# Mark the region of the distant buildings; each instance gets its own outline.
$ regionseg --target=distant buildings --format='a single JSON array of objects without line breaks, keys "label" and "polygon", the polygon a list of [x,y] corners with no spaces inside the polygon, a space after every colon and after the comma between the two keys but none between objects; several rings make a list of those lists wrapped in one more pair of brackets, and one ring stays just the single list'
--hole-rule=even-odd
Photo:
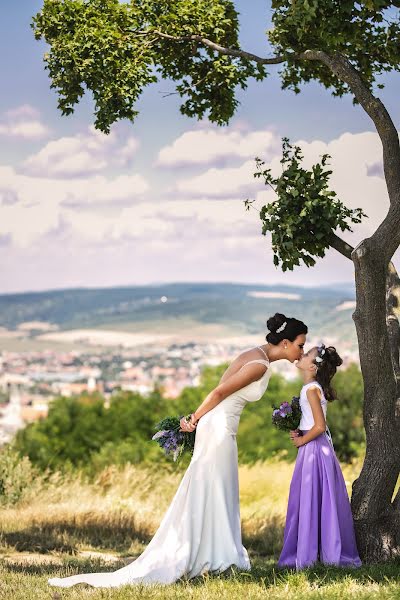
[{"label": "distant buildings", "polygon": [[[216,365],[227,362],[243,350],[254,345],[254,340],[233,338],[209,344],[200,344],[195,342],[154,344],[131,348],[58,352],[53,349],[17,353],[4,351],[0,355],[0,443],[7,441],[25,424],[46,417],[51,401],[58,396],[69,397],[85,393],[90,394],[96,392],[104,395],[107,407],[112,394],[119,390],[136,392],[144,395],[148,394],[156,387],[160,389],[164,396],[172,400],[178,397],[184,388],[198,385],[202,368],[206,365]],[[287,378],[297,377],[297,372],[294,366],[284,361],[273,364],[272,369]],[[358,362],[358,355],[341,343],[341,353],[345,365],[351,362]],[[318,343],[318,339],[310,339],[310,346]],[[39,323],[31,323],[31,327],[39,327]],[[335,339],[328,339],[327,343],[336,343]]]}]

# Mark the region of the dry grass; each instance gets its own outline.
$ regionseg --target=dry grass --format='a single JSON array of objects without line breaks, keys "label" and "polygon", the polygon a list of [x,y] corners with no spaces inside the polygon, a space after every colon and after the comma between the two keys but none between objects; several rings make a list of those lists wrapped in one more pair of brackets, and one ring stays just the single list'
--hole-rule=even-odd
[{"label": "dry grass", "polygon": [[[128,555],[147,542],[154,533],[177,488],[181,474],[147,470],[136,466],[129,465],[122,469],[112,466],[105,469],[93,483],[88,483],[82,475],[64,476],[56,472],[45,486],[37,481],[31,490],[17,506],[3,509],[0,515],[1,542],[0,553],[12,547],[17,551],[77,553],[82,550],[99,548]],[[277,554],[281,544],[288,492],[293,465],[285,462],[273,461],[250,466],[240,466],[239,472],[243,534],[246,543],[253,552],[264,556]],[[358,464],[344,468],[345,477],[350,490],[351,483],[358,472]]]},{"label": "dry grass", "polygon": [[[244,543],[249,549],[253,565],[252,573],[231,572],[228,576],[205,577],[191,582],[180,582],[172,586],[145,588],[129,586],[113,590],[98,590],[81,586],[66,590],[53,590],[47,584],[47,577],[85,572],[115,570],[140,553],[153,534],[175,491],[181,475],[147,471],[141,468],[128,466],[120,470],[114,467],[106,468],[93,484],[89,484],[80,476],[66,478],[56,473],[47,485],[37,483],[18,506],[2,510],[0,517],[1,536],[0,541],[0,599],[26,600],[48,598],[134,599],[139,598],[169,599],[188,598],[210,600],[225,598],[257,598],[288,599],[325,598],[329,599],[364,598],[400,599],[399,564],[350,570],[318,568],[299,573],[276,570],[276,558],[281,546],[288,491],[293,466],[284,462],[273,461],[267,463],[240,467],[241,510]],[[359,463],[343,469],[349,489],[359,470]]]}]

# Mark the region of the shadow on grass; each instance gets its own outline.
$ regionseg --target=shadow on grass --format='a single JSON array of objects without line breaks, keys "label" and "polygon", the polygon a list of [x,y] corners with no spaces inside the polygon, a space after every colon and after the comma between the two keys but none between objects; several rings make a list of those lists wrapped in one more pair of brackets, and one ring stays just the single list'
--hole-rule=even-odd
[{"label": "shadow on grass", "polygon": [[[188,581],[184,579],[178,581],[175,585],[181,588],[190,585],[196,587],[205,587],[214,580],[232,581],[239,584],[254,583],[260,583],[263,588],[286,586],[296,588],[308,582],[320,588],[343,581],[369,585],[373,583],[382,584],[397,583],[400,575],[400,561],[378,565],[370,565],[355,569],[318,566],[298,572],[288,569],[278,569],[276,563],[273,559],[266,561],[260,557],[252,561],[252,572],[245,572],[232,568],[219,575],[206,574]],[[81,559],[65,556],[63,560],[63,565],[47,564],[27,564],[16,561],[15,562],[1,561],[0,566],[0,571],[47,577],[58,575],[62,577],[81,573],[104,572],[112,572],[126,565],[126,561],[119,561],[111,564],[100,559]]]},{"label": "shadow on grass", "polygon": [[94,548],[111,549],[120,552],[128,551],[135,539],[147,545],[151,538],[148,531],[136,525],[132,517],[123,515],[115,515],[107,522],[104,517],[89,513],[62,519],[53,519],[49,521],[33,521],[27,529],[2,533],[0,539],[2,545],[12,547],[21,552],[36,552],[44,554],[51,552],[60,552],[74,555],[78,550],[79,545],[83,544]]},{"label": "shadow on grass", "polygon": [[64,558],[64,564],[62,565],[37,563],[27,564],[24,562],[1,561],[1,569],[6,572],[19,573],[27,575],[50,576],[56,575],[65,576],[81,573],[100,572],[111,572],[127,565],[124,561],[120,561],[112,563],[97,559],[85,559],[87,560],[68,558]]},{"label": "shadow on grass", "polygon": [[233,579],[238,582],[244,583],[249,582],[255,583],[260,582],[265,587],[285,585],[289,584],[296,587],[296,582],[299,584],[304,581],[321,586],[327,585],[345,580],[351,580],[362,584],[381,583],[398,583],[400,575],[400,561],[396,560],[385,564],[364,565],[359,568],[344,568],[320,565],[300,571],[292,569],[279,569],[275,559],[271,558],[267,561],[260,556],[252,560],[252,572],[245,572],[232,568],[219,575],[205,575],[191,580],[192,585],[202,586],[215,577],[222,579]]}]

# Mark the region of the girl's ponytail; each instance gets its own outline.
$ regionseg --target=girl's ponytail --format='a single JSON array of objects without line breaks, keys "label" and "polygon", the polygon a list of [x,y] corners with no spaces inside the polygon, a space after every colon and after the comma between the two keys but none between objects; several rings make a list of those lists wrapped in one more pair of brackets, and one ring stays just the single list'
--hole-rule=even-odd
[{"label": "girl's ponytail", "polygon": [[333,401],[336,397],[335,391],[331,385],[331,381],[337,370],[337,369],[343,362],[336,350],[333,346],[325,347],[323,344],[318,347],[317,355],[315,359],[315,363],[317,367],[316,379],[323,389],[324,394],[328,401]]}]

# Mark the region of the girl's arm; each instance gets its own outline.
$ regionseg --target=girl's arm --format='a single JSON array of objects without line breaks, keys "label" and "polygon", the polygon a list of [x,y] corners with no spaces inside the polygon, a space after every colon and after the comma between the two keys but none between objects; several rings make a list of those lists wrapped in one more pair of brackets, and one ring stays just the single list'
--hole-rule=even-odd
[{"label": "girl's arm", "polygon": [[209,393],[201,404],[192,415],[191,423],[184,429],[193,431],[198,420],[230,395],[262,377],[265,372],[267,367],[261,363],[253,363],[245,365],[225,381],[221,383]]},{"label": "girl's arm", "polygon": [[292,440],[293,444],[297,447],[302,446],[316,438],[326,431],[326,420],[322,409],[320,392],[317,387],[310,387],[306,392],[311,408],[314,420],[314,426],[303,436],[293,437]]}]

